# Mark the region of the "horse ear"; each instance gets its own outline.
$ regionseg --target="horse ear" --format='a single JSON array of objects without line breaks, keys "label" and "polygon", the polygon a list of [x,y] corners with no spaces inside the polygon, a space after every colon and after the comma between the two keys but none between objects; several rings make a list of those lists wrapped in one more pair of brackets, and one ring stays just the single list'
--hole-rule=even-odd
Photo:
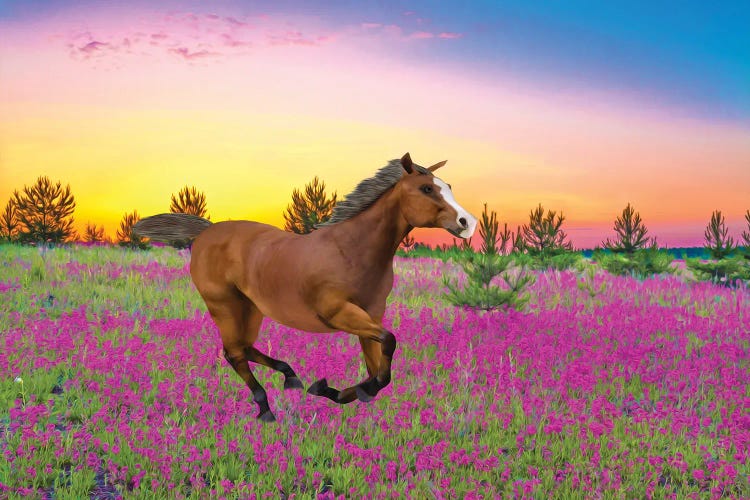
[{"label": "horse ear", "polygon": [[402,166],[407,173],[410,174],[413,172],[413,163],[411,159],[410,155],[408,152],[401,158],[401,162]]},{"label": "horse ear", "polygon": [[447,163],[447,160],[445,160],[428,167],[427,171],[428,170],[431,172],[433,172],[443,166]]}]

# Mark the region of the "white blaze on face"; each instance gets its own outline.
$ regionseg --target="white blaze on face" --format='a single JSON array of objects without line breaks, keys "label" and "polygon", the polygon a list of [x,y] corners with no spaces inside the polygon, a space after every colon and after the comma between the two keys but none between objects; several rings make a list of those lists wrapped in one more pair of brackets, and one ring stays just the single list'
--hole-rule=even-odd
[{"label": "white blaze on face", "polygon": [[437,177],[433,177],[434,184],[440,188],[440,193],[447,204],[454,208],[456,210],[457,214],[456,222],[459,227],[463,227],[467,228],[457,234],[462,238],[468,238],[472,236],[475,230],[477,223],[477,219],[457,203],[449,186],[443,181]]}]

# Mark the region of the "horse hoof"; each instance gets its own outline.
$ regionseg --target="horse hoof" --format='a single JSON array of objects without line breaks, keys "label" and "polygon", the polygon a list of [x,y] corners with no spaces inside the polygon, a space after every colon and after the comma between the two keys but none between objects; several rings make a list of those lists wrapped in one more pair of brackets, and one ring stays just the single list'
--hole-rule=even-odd
[{"label": "horse hoof", "polygon": [[324,378],[317,381],[310,386],[307,391],[310,394],[314,395],[323,396],[328,388],[327,380]]},{"label": "horse hoof", "polygon": [[367,393],[362,387],[358,385],[355,388],[357,399],[362,402],[367,403],[371,402],[374,398],[374,396]]},{"label": "horse hoof", "polygon": [[268,411],[259,415],[258,414],[258,419],[262,422],[276,422],[276,419],[270,409]]},{"label": "horse hoof", "polygon": [[269,410],[264,413],[257,416],[258,420],[269,423],[277,421],[273,413]]},{"label": "horse hoof", "polygon": [[303,389],[304,387],[301,381],[298,377],[290,377],[285,379],[284,384],[284,389]]}]

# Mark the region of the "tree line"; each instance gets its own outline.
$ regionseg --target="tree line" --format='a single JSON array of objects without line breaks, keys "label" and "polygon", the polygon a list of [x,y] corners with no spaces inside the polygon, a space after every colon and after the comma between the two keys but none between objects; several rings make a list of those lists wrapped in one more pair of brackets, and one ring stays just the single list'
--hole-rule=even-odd
[{"label": "tree line", "polygon": [[[75,198],[69,185],[63,187],[60,181],[53,183],[47,176],[40,176],[34,184],[13,192],[0,217],[0,237],[5,241],[27,244],[57,244],[73,241],[96,243],[113,243],[105,234],[103,227],[88,222],[82,235],[78,234],[74,227]],[[541,204],[530,211],[528,224],[520,225],[513,232],[505,222],[501,230],[495,210],[488,212],[486,204],[479,225],[481,244],[479,253],[524,254],[536,259],[546,266],[562,267],[571,260],[572,244],[562,226],[566,218],[561,211],[545,210]],[[337,201],[337,193],[327,194],[325,183],[316,177],[302,189],[293,189],[291,202],[283,213],[285,230],[301,234],[311,233],[317,225],[328,220]],[[648,229],[638,213],[629,203],[614,222],[615,239],[605,239],[595,250],[595,256],[604,261],[611,255],[617,256],[614,262],[620,263],[637,260],[639,253],[647,250],[656,251],[658,246],[655,238],[648,236]],[[717,210],[713,214],[704,232],[705,248],[716,261],[739,255],[747,258],[750,247],[750,209],[745,214],[747,229],[743,230],[739,242],[730,236],[722,212]],[[169,211],[173,213],[185,213],[208,218],[206,196],[194,186],[185,186],[178,192],[171,195]],[[140,218],[137,210],[123,214],[114,243],[131,248],[148,248],[149,242],[134,234],[133,227]],[[414,250],[420,247],[410,235],[401,243],[404,250]],[[454,241],[453,248],[464,251],[472,248],[471,240]],[[177,247],[185,247],[190,242],[170,242]],[[441,250],[449,250],[444,245]]]}]

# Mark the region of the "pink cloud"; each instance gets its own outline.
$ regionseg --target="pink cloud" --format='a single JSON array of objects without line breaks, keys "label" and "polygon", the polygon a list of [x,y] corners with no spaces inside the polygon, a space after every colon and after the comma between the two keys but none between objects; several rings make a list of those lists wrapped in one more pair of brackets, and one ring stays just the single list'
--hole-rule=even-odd
[{"label": "pink cloud", "polygon": [[[277,20],[264,15],[230,17],[209,13],[181,12],[168,12],[157,16],[143,17],[131,23],[124,22],[113,25],[101,25],[69,34],[64,37],[72,57],[77,60],[87,60],[95,56],[100,61],[117,55],[117,62],[124,63],[128,57],[152,57],[179,56],[178,60],[192,61],[220,56],[224,58],[245,55],[250,47],[261,51],[264,46],[313,47],[348,41],[354,43],[358,37],[366,37],[377,41],[381,40],[399,41],[461,38],[461,33],[406,29],[396,24],[383,24],[376,22],[368,22],[331,29],[294,20]],[[404,16],[411,16],[415,13],[406,12]],[[416,18],[412,17],[410,22],[415,22]]]},{"label": "pink cloud", "polygon": [[221,37],[225,46],[233,48],[244,47],[248,47],[252,45],[251,42],[244,41],[235,39],[231,34],[225,33],[221,35]]},{"label": "pink cloud", "polygon": [[180,56],[186,60],[192,60],[213,57],[221,55],[219,53],[206,50],[201,50],[192,52],[186,47],[175,48],[169,49],[169,52]]},{"label": "pink cloud", "polygon": [[91,41],[77,50],[80,52],[90,55],[96,52],[98,52],[109,47],[108,43],[96,41]]}]

